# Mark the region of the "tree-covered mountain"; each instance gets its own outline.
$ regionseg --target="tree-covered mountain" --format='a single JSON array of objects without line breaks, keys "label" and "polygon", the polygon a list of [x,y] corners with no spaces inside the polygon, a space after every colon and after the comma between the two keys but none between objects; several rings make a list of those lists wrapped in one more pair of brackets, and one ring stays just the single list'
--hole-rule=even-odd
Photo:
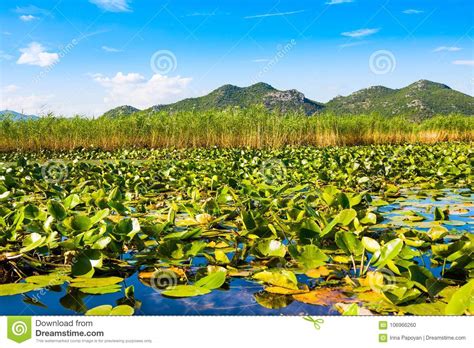
[{"label": "tree-covered mountain", "polygon": [[313,114],[323,108],[323,104],[307,99],[301,92],[294,90],[280,91],[265,83],[259,83],[246,87],[240,87],[228,84],[221,87],[204,96],[195,98],[190,98],[171,104],[154,106],[149,110],[156,111],[188,111],[192,110],[199,111],[203,111],[211,109],[222,109],[230,107],[237,107],[246,108],[258,104],[262,104],[270,110],[275,110],[283,112],[292,111],[302,111],[308,115]]},{"label": "tree-covered mountain", "polygon": [[39,117],[35,115],[28,115],[20,113],[15,111],[9,110],[4,110],[0,111],[0,121],[4,119],[8,118],[14,121],[22,121],[39,119]]},{"label": "tree-covered mountain", "polygon": [[132,106],[127,105],[123,105],[115,108],[108,111],[101,116],[105,117],[114,118],[118,117],[127,116],[132,114],[135,112],[140,111],[140,110]]},{"label": "tree-covered mountain", "polygon": [[454,90],[443,84],[438,83],[425,80],[421,80],[400,89],[392,89],[381,86],[376,86],[361,90],[344,97],[344,96],[337,97],[328,102],[325,106],[325,111],[331,111],[337,114],[357,114],[375,112],[385,115],[410,115],[425,118],[437,114],[444,114],[457,113],[461,114],[474,115],[474,98],[470,96]]},{"label": "tree-covered mountain", "polygon": [[[443,84],[424,80],[420,80],[406,87],[399,89],[393,89],[381,86],[373,86],[353,93],[347,96],[339,96],[324,104],[306,98],[303,93],[295,90],[280,91],[265,83],[259,83],[246,87],[239,87],[232,85],[225,85],[202,97],[184,99],[175,103],[163,105],[157,105],[145,110],[149,112],[164,111],[170,112],[189,111],[202,111],[235,107],[246,108],[257,104],[263,105],[270,110],[275,110],[283,112],[294,111],[303,111],[307,116],[323,112],[331,112],[337,114],[362,114],[375,112],[384,115],[406,115],[418,118],[424,118],[439,114],[446,114],[455,113],[469,115],[474,115],[474,98],[470,96],[454,90]],[[121,106],[105,113],[104,116],[109,117],[124,116],[140,110],[130,106]]]}]

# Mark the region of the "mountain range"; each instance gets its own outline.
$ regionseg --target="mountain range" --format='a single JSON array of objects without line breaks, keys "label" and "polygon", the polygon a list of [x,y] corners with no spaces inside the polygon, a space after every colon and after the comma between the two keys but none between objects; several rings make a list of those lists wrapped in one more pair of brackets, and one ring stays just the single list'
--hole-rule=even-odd
[{"label": "mountain range", "polygon": [[[319,102],[306,98],[304,94],[294,89],[285,91],[278,90],[266,83],[258,83],[245,88],[232,85],[225,85],[202,97],[184,99],[175,103],[163,105],[156,105],[143,111],[150,112],[165,111],[169,112],[188,111],[202,111],[235,107],[245,108],[258,104],[263,105],[270,110],[277,110],[282,112],[293,111],[301,111],[308,115],[324,112],[331,112],[335,114],[358,114],[374,112],[389,116],[394,115],[405,115],[417,118],[425,118],[438,114],[445,114],[456,113],[468,115],[474,115],[474,97],[468,95],[452,89],[446,85],[426,80],[421,80],[399,89],[393,89],[382,86],[375,86],[360,90],[347,96],[338,96],[326,103]],[[117,117],[129,115],[140,110],[130,106],[121,106],[107,112],[102,116],[111,117]]]},{"label": "mountain range", "polygon": [[1,111],[0,112],[0,121],[5,118],[9,118],[14,121],[22,121],[39,119],[39,117],[35,115],[28,115],[14,111],[10,110],[3,110]]},{"label": "mountain range", "polygon": [[[304,94],[294,89],[283,91],[276,89],[270,85],[262,82],[246,87],[240,87],[228,84],[220,87],[205,96],[185,99],[171,104],[156,105],[144,110],[140,110],[130,105],[119,106],[106,112],[101,116],[111,118],[124,117],[140,111],[149,112],[156,112],[203,111],[233,107],[247,108],[256,105],[262,105],[271,111],[289,112],[294,111],[299,111],[309,115],[325,112],[330,112],[336,115],[378,113],[382,115],[406,115],[418,119],[427,118],[437,114],[447,114],[454,113],[468,115],[474,115],[474,97],[452,89],[446,85],[426,80],[420,80],[403,88],[393,89],[382,86],[375,86],[357,91],[347,96],[338,96],[326,103],[322,103],[306,98]],[[0,120],[8,114],[13,120],[26,120],[39,118],[33,115],[26,115],[13,111],[5,110],[0,112]]]}]

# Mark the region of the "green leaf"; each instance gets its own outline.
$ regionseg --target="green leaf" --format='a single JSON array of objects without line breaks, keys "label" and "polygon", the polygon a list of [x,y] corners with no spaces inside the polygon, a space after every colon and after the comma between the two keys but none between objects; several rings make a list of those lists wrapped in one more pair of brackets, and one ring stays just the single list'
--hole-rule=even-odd
[{"label": "green leaf", "polygon": [[80,290],[82,293],[99,295],[119,292],[122,288],[120,285],[108,285],[110,286],[96,287],[91,287],[89,288],[85,287],[81,287]]},{"label": "green leaf", "polygon": [[36,285],[38,284],[22,283],[14,283],[10,284],[0,284],[0,296],[8,296],[21,294],[26,293],[30,291],[39,289],[43,286]]},{"label": "green leaf", "polygon": [[354,233],[350,232],[342,231],[338,231],[335,236],[335,242],[346,254],[358,256],[362,254],[363,250],[363,246],[362,244]]},{"label": "green leaf", "polygon": [[270,239],[272,240],[266,239],[268,240],[259,240],[255,246],[255,250],[257,254],[263,257],[284,257],[286,253],[286,248],[284,244],[277,240]]},{"label": "green leaf", "polygon": [[460,315],[464,314],[469,307],[472,306],[472,302],[474,298],[474,280],[470,280],[468,283],[463,286],[453,294],[447,305],[445,309],[445,315]]},{"label": "green leaf", "polygon": [[131,316],[134,314],[134,310],[131,306],[127,305],[120,305],[113,308],[110,314],[110,316]]},{"label": "green leaf", "polygon": [[94,273],[94,267],[102,267],[102,253],[98,250],[86,250],[74,258],[72,264],[72,268],[71,270],[73,275],[77,277],[92,277]]},{"label": "green leaf", "polygon": [[117,277],[107,277],[105,278],[75,278],[71,280],[70,287],[80,288],[84,288],[101,287],[114,285],[123,281],[123,278]]},{"label": "green leaf", "polygon": [[86,231],[90,229],[92,225],[92,222],[90,218],[84,215],[76,215],[71,218],[70,223],[71,228],[75,230],[76,231]]},{"label": "green leaf", "polygon": [[337,215],[338,223],[342,225],[342,226],[346,226],[350,224],[354,219],[357,215],[357,212],[353,209],[344,209]]},{"label": "green leaf", "polygon": [[202,287],[191,285],[179,285],[172,287],[168,288],[162,292],[162,296],[163,295],[170,297],[191,297],[203,295],[207,294],[211,292],[212,291],[204,287]]},{"label": "green leaf", "polygon": [[87,316],[109,316],[112,310],[112,306],[110,305],[100,305],[102,306],[98,306],[89,310],[84,314]]},{"label": "green leaf", "polygon": [[38,285],[42,287],[51,286],[55,286],[64,284],[64,282],[72,280],[69,276],[61,274],[55,273],[51,273],[53,274],[46,275],[42,275],[32,276],[25,278],[25,282]]},{"label": "green leaf", "polygon": [[292,245],[289,247],[290,255],[306,269],[310,269],[325,265],[327,260],[328,260],[328,256],[320,250],[317,246],[313,245],[309,245],[299,246]]},{"label": "green leaf", "polygon": [[20,251],[21,253],[25,253],[29,251],[33,250],[43,245],[46,239],[46,237],[42,237],[40,234],[36,233],[32,233],[26,237],[23,242],[23,246],[24,246]]},{"label": "green leaf", "polygon": [[222,271],[218,271],[208,275],[198,280],[194,285],[197,286],[206,288],[210,290],[216,289],[221,287],[225,282],[226,278],[226,272]]},{"label": "green leaf", "polygon": [[363,237],[362,240],[362,244],[367,251],[371,253],[373,253],[380,250],[380,244],[374,239],[367,237]]},{"label": "green leaf", "polygon": [[67,216],[67,214],[66,210],[63,205],[59,202],[55,201],[50,201],[48,204],[48,211],[56,220],[60,221],[64,220]]},{"label": "green leaf", "polygon": [[285,288],[292,289],[298,289],[297,285],[297,281],[296,277],[294,273],[288,270],[278,269],[279,270],[263,271],[253,275],[253,279],[259,280],[265,283]]},{"label": "green leaf", "polygon": [[385,266],[388,262],[392,260],[399,254],[403,247],[403,241],[398,238],[390,241],[381,247],[380,252],[374,253],[374,259],[376,259],[374,266],[380,269]]}]

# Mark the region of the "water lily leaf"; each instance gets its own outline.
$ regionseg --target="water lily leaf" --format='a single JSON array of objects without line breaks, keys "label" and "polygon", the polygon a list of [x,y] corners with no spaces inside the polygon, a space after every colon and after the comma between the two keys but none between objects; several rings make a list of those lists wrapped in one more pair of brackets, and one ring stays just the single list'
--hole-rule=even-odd
[{"label": "water lily leaf", "polygon": [[344,209],[337,215],[338,223],[342,225],[342,226],[346,226],[350,224],[354,219],[357,215],[357,212],[353,209]]},{"label": "water lily leaf", "polygon": [[67,216],[67,213],[65,208],[60,202],[54,201],[49,201],[48,204],[48,211],[56,220],[60,221],[64,220]]},{"label": "water lily leaf", "polygon": [[367,237],[363,237],[361,242],[362,242],[363,247],[369,252],[373,253],[380,250],[380,244],[374,239]]},{"label": "water lily leaf", "polygon": [[207,289],[211,290],[219,288],[225,283],[226,277],[226,271],[219,271],[208,275],[196,281],[194,285],[199,287],[203,287]]},{"label": "water lily leaf", "polygon": [[293,298],[297,301],[315,305],[329,306],[339,302],[348,303],[355,302],[355,300],[344,294],[343,289],[337,288],[328,288],[318,288],[307,293],[301,294],[293,295]]},{"label": "water lily leaf", "polygon": [[70,283],[70,287],[79,288],[83,288],[102,287],[114,285],[123,281],[123,278],[117,277],[107,277],[105,278],[73,278]]},{"label": "water lily leaf", "polygon": [[284,244],[277,240],[259,240],[256,245],[255,247],[255,251],[260,255],[263,257],[284,257],[286,253],[286,248]]},{"label": "water lily leaf", "polygon": [[30,291],[39,289],[43,286],[36,285],[38,284],[22,283],[14,283],[10,284],[0,284],[0,296],[8,296],[21,294],[26,293]]},{"label": "water lily leaf", "polygon": [[86,312],[85,315],[90,316],[106,316],[110,315],[111,312],[113,307],[110,305],[102,305],[91,309]]},{"label": "water lily leaf", "polygon": [[317,278],[324,277],[330,274],[332,272],[328,268],[324,266],[320,266],[320,267],[313,269],[308,270],[305,274],[309,277],[313,278]]},{"label": "water lily leaf", "polygon": [[[385,266],[388,262],[392,260],[399,254],[403,247],[403,241],[398,238],[390,241],[381,247],[380,252],[376,253],[378,257],[373,265],[379,269]],[[375,253],[374,256],[375,259]]]},{"label": "water lily leaf", "polygon": [[291,245],[288,249],[292,257],[306,269],[314,268],[325,265],[327,260],[328,260],[328,256],[323,252],[315,245],[307,245],[301,246]]},{"label": "water lily leaf", "polygon": [[388,205],[390,204],[386,201],[381,199],[376,199],[371,202],[371,205],[375,207],[379,207]]},{"label": "water lily leaf", "polygon": [[37,233],[31,233],[24,239],[23,244],[24,247],[20,249],[20,252],[23,253],[33,250],[43,245],[46,239],[46,237],[44,237]]},{"label": "water lily leaf", "polygon": [[338,231],[335,236],[335,241],[338,247],[340,247],[346,254],[358,256],[362,254],[363,250],[363,245],[354,233],[350,232],[342,231]]},{"label": "water lily leaf", "polygon": [[214,255],[214,256],[216,260],[219,264],[226,264],[230,263],[230,261],[225,252],[221,250],[215,250]]},{"label": "water lily leaf", "polygon": [[176,232],[168,234],[163,238],[165,239],[173,239],[184,240],[194,238],[196,238],[200,236],[202,232],[202,228],[195,228],[197,229],[186,230],[188,231]]},{"label": "water lily leaf", "polygon": [[85,215],[75,215],[75,216],[68,218],[66,223],[70,225],[73,230],[78,231],[85,231],[89,230],[92,226],[92,223],[90,218]]},{"label": "water lily leaf", "polygon": [[102,253],[98,250],[85,250],[80,254],[73,259],[71,270],[72,275],[79,277],[92,277],[95,271],[94,270],[95,267],[102,267]]},{"label": "water lily leaf", "polygon": [[82,293],[100,295],[113,293],[118,292],[123,288],[119,285],[108,285],[110,286],[96,287],[89,287],[91,288],[85,287],[81,287],[80,290]]},{"label": "water lily leaf", "polygon": [[90,220],[91,224],[93,225],[104,219],[110,214],[110,210],[108,209],[103,209],[95,214]]},{"label": "water lily leaf", "polygon": [[63,274],[59,274],[51,273],[53,274],[46,275],[42,275],[32,276],[25,278],[25,282],[38,285],[42,287],[53,286],[61,285],[68,281],[72,279],[68,276]]},{"label": "water lily leaf", "polygon": [[335,307],[343,316],[360,316],[358,315],[368,316],[373,315],[373,313],[367,309],[360,307],[355,303],[351,304],[341,303],[337,303],[336,302]]},{"label": "water lily leaf", "polygon": [[253,278],[261,281],[268,284],[280,287],[297,290],[298,289],[297,285],[297,281],[296,277],[294,273],[290,271],[282,269],[267,271],[263,271],[253,275]]},{"label": "water lily leaf", "polygon": [[446,305],[445,303],[439,301],[432,303],[425,303],[413,304],[405,306],[398,306],[399,310],[405,313],[422,316],[436,316],[443,315],[445,311]]},{"label": "water lily leaf", "polygon": [[445,315],[462,315],[468,308],[472,307],[474,300],[474,280],[470,280],[469,282],[460,288],[453,294],[447,305],[445,309]]},{"label": "water lily leaf", "polygon": [[191,297],[203,295],[207,294],[211,292],[209,289],[202,287],[191,285],[178,285],[176,286],[170,287],[163,291],[162,294],[163,295],[170,297]]},{"label": "water lily leaf", "polygon": [[110,313],[109,315],[112,316],[130,316],[134,314],[134,310],[131,306],[127,305],[119,305],[115,307],[114,307]]}]

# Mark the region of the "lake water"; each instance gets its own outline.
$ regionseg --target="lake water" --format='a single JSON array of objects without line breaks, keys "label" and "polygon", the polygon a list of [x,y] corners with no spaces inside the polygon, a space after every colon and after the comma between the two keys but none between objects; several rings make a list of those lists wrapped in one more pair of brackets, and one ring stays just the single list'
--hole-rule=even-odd
[{"label": "lake water", "polygon": [[[292,301],[290,296],[271,295],[263,291],[262,285],[240,278],[232,278],[226,289],[220,289],[203,296],[177,299],[163,297],[159,291],[142,283],[138,278],[138,272],[123,281],[123,289],[131,285],[135,287],[135,298],[142,303],[136,311],[136,315],[339,315],[337,311],[329,307],[305,304],[297,301]],[[466,231],[474,233],[474,195],[470,190],[406,191],[391,204],[378,209],[386,218],[377,228],[405,226],[426,232],[433,223],[433,207],[448,208],[453,212],[449,216],[449,220],[438,223],[450,230],[451,234]],[[23,295],[0,297],[0,315],[81,315],[85,310],[104,304],[116,305],[124,295],[123,291],[112,294],[100,295],[66,294],[67,285],[51,289],[33,292]],[[411,210],[422,215],[425,220],[417,222],[401,220],[396,217]],[[424,255],[423,260],[417,260],[431,270],[435,276],[439,276],[442,267],[431,267],[429,255]],[[298,280],[311,286],[319,281],[299,274]],[[33,304],[31,300],[34,296],[39,302]],[[271,309],[263,305],[280,307]]]}]

